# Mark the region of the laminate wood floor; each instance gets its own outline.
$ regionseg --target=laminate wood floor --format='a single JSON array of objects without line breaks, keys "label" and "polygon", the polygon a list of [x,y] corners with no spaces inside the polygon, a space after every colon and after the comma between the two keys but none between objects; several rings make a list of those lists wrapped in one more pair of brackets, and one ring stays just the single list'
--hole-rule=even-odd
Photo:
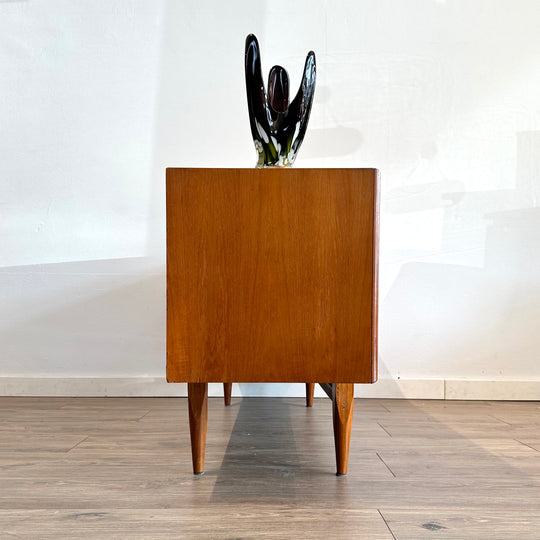
[{"label": "laminate wood floor", "polygon": [[349,538],[414,540],[429,539],[540,539],[540,403],[382,400],[356,400],[348,477],[336,477],[330,399],[316,399],[312,409],[305,408],[303,399],[254,398],[234,399],[231,407],[225,408],[221,399],[210,399],[205,476],[195,477],[192,472],[186,398],[8,398],[0,398],[0,538],[146,539],[187,538],[245,539],[250,538]]}]

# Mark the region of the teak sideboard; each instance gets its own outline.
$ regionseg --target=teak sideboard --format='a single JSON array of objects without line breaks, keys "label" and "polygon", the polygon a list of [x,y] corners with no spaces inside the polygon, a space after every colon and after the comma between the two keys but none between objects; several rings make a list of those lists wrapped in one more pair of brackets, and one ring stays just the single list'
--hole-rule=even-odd
[{"label": "teak sideboard", "polygon": [[192,169],[170,168],[167,173],[167,381],[188,383],[188,402],[194,474],[203,474],[206,433],[208,382],[224,382],[226,404],[230,403],[232,382],[306,382],[307,405],[312,405],[314,384],[319,383],[333,401],[333,419],[338,476],[346,474],[353,407],[354,383],[374,383],[377,378],[377,318],[379,175],[376,169]]}]

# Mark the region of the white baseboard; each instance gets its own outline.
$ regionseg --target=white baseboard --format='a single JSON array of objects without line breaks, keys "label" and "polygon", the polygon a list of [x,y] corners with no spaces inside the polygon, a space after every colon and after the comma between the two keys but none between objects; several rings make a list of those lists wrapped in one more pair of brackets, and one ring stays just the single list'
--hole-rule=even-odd
[{"label": "white baseboard", "polygon": [[535,401],[540,400],[540,381],[486,381],[452,380],[447,380],[445,386],[445,399],[456,400],[484,400]]},{"label": "white baseboard", "polygon": [[[81,377],[58,378],[48,377],[0,377],[0,396],[37,396],[78,397],[185,397],[187,393],[186,383],[168,384],[164,378],[152,377],[85,378]],[[357,384],[355,388],[355,397],[364,398],[478,400],[540,400],[540,381],[506,381],[423,379],[382,379],[372,385]],[[305,388],[303,384],[279,384],[242,383],[233,385],[233,396],[255,397],[260,396],[289,397],[301,397],[305,395]],[[222,384],[212,382],[209,386],[209,396],[223,396]],[[324,392],[317,385],[315,397],[325,397]]]}]

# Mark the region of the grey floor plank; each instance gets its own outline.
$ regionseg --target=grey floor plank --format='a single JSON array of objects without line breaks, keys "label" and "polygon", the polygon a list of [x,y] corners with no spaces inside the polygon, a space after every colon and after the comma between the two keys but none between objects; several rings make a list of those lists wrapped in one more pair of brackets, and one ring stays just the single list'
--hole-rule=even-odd
[{"label": "grey floor plank", "polygon": [[278,538],[282,537],[399,539],[446,538],[496,539],[501,538],[540,539],[540,407],[538,403],[383,400],[356,400],[348,477],[336,478],[330,400],[317,398],[313,408],[306,408],[301,398],[233,398],[233,406],[225,408],[221,398],[210,399],[205,477],[192,476],[186,398],[0,398],[0,529],[5,537],[38,538]]}]

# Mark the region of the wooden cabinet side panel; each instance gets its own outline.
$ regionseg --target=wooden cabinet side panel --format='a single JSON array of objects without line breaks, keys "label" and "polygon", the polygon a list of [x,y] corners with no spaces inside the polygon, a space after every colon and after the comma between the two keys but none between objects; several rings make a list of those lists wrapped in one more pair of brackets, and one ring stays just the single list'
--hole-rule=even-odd
[{"label": "wooden cabinet side panel", "polygon": [[380,207],[380,171],[374,170],[373,186],[372,213],[373,213],[372,222],[372,274],[371,278],[372,284],[372,323],[371,334],[372,338],[371,353],[372,368],[371,371],[371,383],[378,381],[378,326],[379,282],[379,261]]},{"label": "wooden cabinet side panel", "polygon": [[200,382],[372,382],[376,377],[377,180],[377,171],[370,169],[302,169],[280,170],[224,169],[167,169],[167,376],[169,381]]}]

